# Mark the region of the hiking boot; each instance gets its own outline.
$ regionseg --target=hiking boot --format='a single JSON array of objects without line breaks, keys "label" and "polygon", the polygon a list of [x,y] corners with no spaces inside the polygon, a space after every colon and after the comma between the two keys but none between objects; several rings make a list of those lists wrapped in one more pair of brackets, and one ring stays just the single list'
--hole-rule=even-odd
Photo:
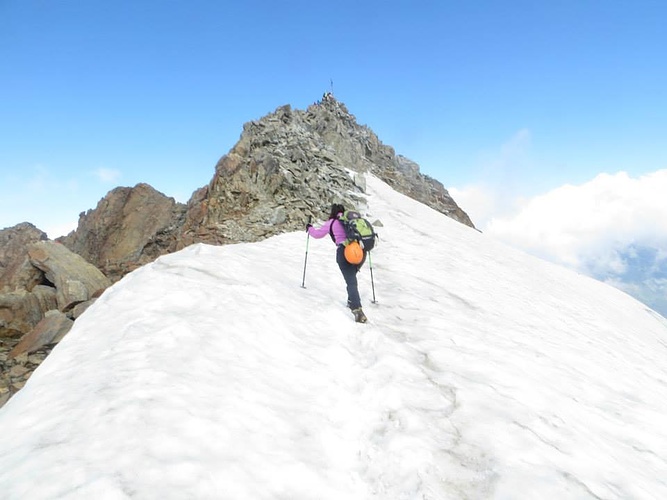
[{"label": "hiking boot", "polygon": [[356,309],[353,309],[352,312],[354,315],[355,321],[359,323],[364,323],[368,320],[364,313],[361,307]]}]

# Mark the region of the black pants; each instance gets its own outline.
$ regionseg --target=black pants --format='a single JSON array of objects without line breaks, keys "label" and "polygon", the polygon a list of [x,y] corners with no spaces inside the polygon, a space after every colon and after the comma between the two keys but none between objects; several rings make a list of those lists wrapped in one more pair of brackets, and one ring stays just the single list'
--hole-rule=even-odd
[{"label": "black pants", "polygon": [[364,251],[364,257],[361,263],[357,265],[351,264],[345,259],[344,252],[345,247],[343,245],[339,245],[337,249],[336,258],[337,263],[342,273],[346,283],[347,295],[348,300],[351,309],[356,309],[361,307],[361,301],[358,289],[357,274],[365,260],[366,255]]}]

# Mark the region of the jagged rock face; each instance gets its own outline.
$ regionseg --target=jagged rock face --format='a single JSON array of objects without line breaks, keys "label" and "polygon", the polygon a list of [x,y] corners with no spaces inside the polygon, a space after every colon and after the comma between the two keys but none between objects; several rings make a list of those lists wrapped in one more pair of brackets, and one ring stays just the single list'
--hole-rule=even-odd
[{"label": "jagged rock face", "polygon": [[303,227],[309,216],[322,217],[325,209],[331,202],[339,200],[352,204],[360,201],[361,188],[355,184],[355,178],[334,162],[335,156],[312,130],[305,128],[299,114],[295,114],[288,105],[262,120],[246,124],[241,138],[231,151],[218,162],[215,175],[209,186],[190,203],[183,236],[197,234],[203,241],[222,243],[241,241],[255,241],[280,232]]},{"label": "jagged rock face", "polygon": [[103,271],[105,275],[114,281],[131,271],[163,254],[174,250],[174,233],[181,226],[185,211],[185,206],[168,197],[146,184],[139,184],[133,188],[119,187],[108,193],[98,204],[96,208],[80,215],[77,230],[58,240],[74,252],[80,255]]},{"label": "jagged rock face", "polygon": [[34,327],[41,319],[48,308],[55,307],[55,290],[41,285],[46,282],[43,272],[31,265],[27,252],[27,247],[32,244],[47,240],[47,235],[30,223],[22,223],[0,231],[0,337],[19,337]]},{"label": "jagged rock face", "polygon": [[400,155],[396,159],[396,168],[388,168],[377,175],[396,190],[441,212],[459,222],[474,228],[474,224],[466,213],[460,208],[440,182],[426,175],[421,174],[416,163]]},{"label": "jagged rock face", "polygon": [[326,216],[330,203],[339,202],[363,211],[365,200],[365,173],[373,173],[396,189],[469,226],[474,225],[438,181],[421,174],[417,165],[404,157],[397,156],[392,148],[383,144],[368,127],[359,125],[343,104],[329,96],[302,112],[287,105],[260,119],[245,124],[239,142],[216,164],[215,175],[208,185],[196,191],[185,207],[143,183],[133,188],[115,188],[95,208],[81,215],[77,230],[59,241],[101,269],[113,281],[159,256],[198,242],[218,244],[256,241],[286,231],[302,229],[309,218],[320,219]]},{"label": "jagged rock face", "polygon": [[26,261],[39,277],[40,284],[33,284],[30,289],[18,288],[0,293],[0,375],[0,406],[22,387],[36,366],[47,356],[54,344],[60,341],[72,325],[73,319],[82,314],[86,307],[110,285],[110,281],[95,267],[61,244],[48,240],[31,242],[27,238],[28,243],[16,252],[15,260]]},{"label": "jagged rock face", "polygon": [[18,341],[15,339],[0,337],[0,379],[0,408],[17,392],[23,387],[32,373],[48,355],[53,347],[53,344],[46,345],[30,354],[26,353],[20,354],[15,357],[10,357],[9,352],[16,346]]},{"label": "jagged rock face", "polygon": [[29,332],[42,318],[47,310],[57,308],[54,288],[40,285],[34,287],[33,291],[21,290],[0,294],[0,337],[19,337]]},{"label": "jagged rock face", "polygon": [[30,243],[23,248],[23,255],[17,255],[18,260],[27,261],[38,277],[35,281],[40,284],[33,284],[28,288],[18,288],[0,293],[0,337],[19,337],[31,331],[50,309],[68,312],[76,305],[94,298],[112,283],[98,269],[59,243],[47,240]]},{"label": "jagged rock face", "polygon": [[197,192],[189,202],[186,218],[180,237],[182,246],[198,241],[221,243],[258,240],[281,232],[303,228],[309,216],[322,219],[332,202],[341,202],[350,207],[364,208],[364,173],[371,172],[387,182],[396,189],[467,225],[474,227],[468,216],[456,204],[439,182],[421,174],[415,163],[396,155],[391,147],[383,145],[371,130],[358,124],[342,103],[330,96],[319,103],[311,106],[305,111],[294,110],[289,106],[283,106],[260,120],[247,123],[237,144],[217,163],[215,176],[207,187]]},{"label": "jagged rock face", "polygon": [[372,130],[366,126],[360,126],[342,103],[330,96],[318,105],[309,106],[307,113],[326,144],[336,152],[336,156],[343,164],[359,172],[370,171],[398,191],[429,206],[470,227],[474,226],[468,215],[459,207],[439,181],[420,173],[418,164],[400,155],[396,155],[393,148],[383,144]]},{"label": "jagged rock face", "polygon": [[40,272],[29,264],[26,252],[27,245],[35,242],[47,240],[47,235],[30,223],[25,222],[12,227],[0,230],[0,292],[9,292],[22,289],[30,290],[36,285],[41,283],[42,277]]},{"label": "jagged rock face", "polygon": [[9,358],[15,358],[25,353],[32,353],[40,349],[49,344],[56,343],[60,341],[72,327],[73,321],[60,311],[52,310],[46,313],[44,318],[39,322],[31,332],[23,337],[15,347],[9,352]]},{"label": "jagged rock face", "polygon": [[111,284],[109,280],[101,271],[78,255],[68,249],[62,244],[51,241],[44,241],[28,245],[28,253],[31,263],[37,268],[44,272],[46,279],[55,286],[57,306],[62,312],[70,309],[79,303],[88,301],[103,291]]}]

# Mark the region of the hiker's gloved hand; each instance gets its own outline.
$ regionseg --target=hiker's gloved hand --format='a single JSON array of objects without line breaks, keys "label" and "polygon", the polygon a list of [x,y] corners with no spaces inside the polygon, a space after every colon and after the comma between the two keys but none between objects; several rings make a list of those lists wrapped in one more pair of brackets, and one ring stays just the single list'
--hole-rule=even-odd
[{"label": "hiker's gloved hand", "polygon": [[308,223],[306,226],[306,232],[308,232],[312,226],[312,224]]}]

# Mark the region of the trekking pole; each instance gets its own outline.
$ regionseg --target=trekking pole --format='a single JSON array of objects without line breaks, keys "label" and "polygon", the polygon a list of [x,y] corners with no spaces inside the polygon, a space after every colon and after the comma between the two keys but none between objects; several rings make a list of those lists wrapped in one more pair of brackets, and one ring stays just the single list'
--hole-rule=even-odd
[{"label": "trekking pole", "polygon": [[369,250],[368,254],[369,262],[370,273],[371,275],[371,279],[373,298],[372,303],[375,304],[377,303],[375,295],[374,281],[373,278],[373,269],[371,256],[371,252]]},{"label": "trekking pole", "polygon": [[[307,233],[307,239],[305,255],[303,274],[302,284],[301,287],[306,289],[305,285],[306,269],[308,253],[309,241],[309,233]],[[308,216],[308,224],[312,223],[311,222],[312,216]]]}]

